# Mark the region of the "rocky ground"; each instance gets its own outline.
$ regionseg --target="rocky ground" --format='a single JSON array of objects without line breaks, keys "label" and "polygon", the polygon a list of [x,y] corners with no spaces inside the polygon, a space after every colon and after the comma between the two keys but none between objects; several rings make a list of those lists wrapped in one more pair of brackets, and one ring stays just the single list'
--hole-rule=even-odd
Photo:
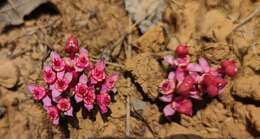
[{"label": "rocky ground", "polygon": [[[72,138],[103,137],[124,137],[128,135],[132,137],[169,137],[178,135],[182,137],[199,138],[237,138],[241,139],[260,138],[260,21],[259,14],[254,16],[247,21],[241,24],[256,9],[260,6],[260,0],[173,0],[159,1],[160,8],[156,10],[156,14],[148,10],[148,16],[139,22],[139,14],[143,13],[143,9],[137,8],[133,12],[130,7],[136,3],[127,0],[51,0],[49,3],[42,5],[25,18],[24,24],[6,28],[0,36],[0,138],[22,139],[35,138],[63,138],[68,137]],[[31,95],[25,87],[30,83],[36,82],[41,83],[41,66],[47,55],[48,49],[52,49],[62,53],[66,36],[72,32],[79,37],[81,47],[87,48],[90,52],[91,57],[98,57],[101,53],[107,58],[109,71],[117,71],[123,74],[117,84],[117,92],[115,99],[110,108],[112,112],[108,119],[103,119],[99,113],[91,118],[83,116],[81,112],[77,112],[78,124],[70,123],[55,128],[49,121],[46,114],[38,103],[33,100]],[[194,103],[194,116],[190,117],[183,115],[176,116],[170,121],[164,118],[162,114],[162,106],[158,99],[159,92],[157,86],[163,79],[165,75],[162,56],[173,52],[176,46],[182,43],[186,43],[191,46],[190,53],[194,61],[200,56],[204,56],[213,64],[217,64],[224,59],[231,58],[239,62],[239,71],[237,77],[233,79],[228,79],[229,83],[224,92],[218,98]],[[139,4],[144,7],[150,7],[154,0],[149,0],[145,3]],[[127,9],[124,3],[128,3]],[[135,20],[140,24],[134,24]],[[130,116],[126,115],[130,110]],[[153,22],[147,24],[148,20]]]}]

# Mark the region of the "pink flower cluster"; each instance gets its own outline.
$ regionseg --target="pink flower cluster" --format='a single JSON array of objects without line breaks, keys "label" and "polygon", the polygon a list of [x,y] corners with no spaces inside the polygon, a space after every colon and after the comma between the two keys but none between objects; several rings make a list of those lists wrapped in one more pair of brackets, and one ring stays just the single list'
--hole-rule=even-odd
[{"label": "pink flower cluster", "polygon": [[44,66],[42,73],[42,77],[46,84],[44,86],[31,84],[27,86],[30,92],[31,92],[34,99],[42,103],[44,108],[47,112],[49,118],[53,124],[58,125],[59,123],[60,116],[65,115],[73,117],[73,104],[82,103],[87,110],[90,111],[94,108],[95,104],[100,108],[101,113],[106,113],[111,100],[109,93],[115,91],[115,83],[119,76],[118,74],[113,74],[108,76],[105,71],[105,64],[103,60],[96,61],[96,64],[92,64],[89,59],[87,50],[83,48],[79,49],[78,45],[78,41],[75,36],[71,35],[66,42],[65,52],[70,56],[66,57],[62,57],[58,54],[56,52],[52,52],[50,56],[50,61],[46,64]]},{"label": "pink flower cluster", "polygon": [[177,57],[169,56],[164,57],[165,62],[170,65],[171,69],[166,80],[162,81],[159,86],[159,90],[162,95],[160,98],[160,100],[167,103],[163,110],[163,112],[166,117],[174,115],[176,112],[190,116],[191,116],[193,112],[192,109],[193,105],[192,104],[192,99],[198,100],[202,99],[204,95],[208,95],[210,97],[214,97],[223,92],[225,86],[227,82],[224,78],[226,74],[231,77],[235,76],[237,72],[237,68],[235,60],[226,60],[221,63],[221,66],[209,66],[209,64],[205,58],[199,58],[198,63],[191,63],[190,58],[188,54],[188,46],[184,45],[181,45],[176,48],[176,53]]}]

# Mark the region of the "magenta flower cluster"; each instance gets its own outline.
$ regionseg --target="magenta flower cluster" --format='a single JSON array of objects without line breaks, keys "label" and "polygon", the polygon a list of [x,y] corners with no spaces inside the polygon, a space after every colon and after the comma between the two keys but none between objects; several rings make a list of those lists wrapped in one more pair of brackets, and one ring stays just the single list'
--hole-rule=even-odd
[{"label": "magenta flower cluster", "polygon": [[120,76],[116,73],[109,76],[106,73],[104,60],[100,60],[93,64],[90,61],[87,50],[83,48],[79,49],[78,42],[77,38],[72,35],[66,40],[65,52],[69,55],[66,57],[61,57],[57,52],[51,52],[50,61],[46,64],[44,66],[42,73],[42,77],[45,82],[45,85],[38,85],[32,84],[27,86],[32,95],[35,100],[41,102],[45,110],[47,111],[48,117],[52,122],[53,124],[58,125],[61,116],[64,115],[73,117],[73,104],[82,103],[87,110],[90,111],[94,108],[95,104],[99,107],[101,113],[106,113],[111,100],[109,92],[115,92],[115,82]]},{"label": "magenta flower cluster", "polygon": [[204,95],[208,95],[210,97],[214,97],[223,92],[225,86],[226,86],[227,82],[224,78],[226,75],[231,77],[235,76],[237,72],[237,68],[235,60],[226,60],[222,62],[220,66],[210,66],[205,58],[199,58],[198,63],[191,63],[190,58],[188,54],[188,46],[184,45],[181,45],[176,48],[176,53],[177,57],[169,56],[164,57],[165,62],[170,65],[171,69],[166,80],[162,81],[159,86],[159,90],[162,95],[160,98],[160,100],[167,103],[163,110],[163,112],[166,117],[174,115],[176,112],[190,116],[191,116],[193,112],[192,108],[193,106],[192,99],[198,100],[202,99]]}]

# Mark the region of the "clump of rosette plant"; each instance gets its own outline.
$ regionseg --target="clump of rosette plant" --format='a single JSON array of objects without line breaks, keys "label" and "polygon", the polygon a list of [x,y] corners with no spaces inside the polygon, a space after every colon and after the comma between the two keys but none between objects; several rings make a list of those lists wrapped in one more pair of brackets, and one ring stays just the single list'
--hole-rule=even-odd
[{"label": "clump of rosette plant", "polygon": [[159,86],[159,90],[162,95],[159,99],[164,102],[167,103],[163,110],[164,115],[167,117],[171,116],[177,113],[184,114],[192,117],[193,109],[192,111],[193,104],[193,100],[201,100],[204,98],[215,97],[223,92],[227,82],[225,78],[226,75],[231,77],[235,76],[237,72],[237,68],[235,60],[226,60],[221,63],[220,66],[210,66],[208,62],[205,58],[199,58],[197,63],[191,63],[189,55],[188,46],[186,45],[179,45],[176,49],[175,53],[177,54],[176,58],[170,55],[164,57],[164,61],[170,66],[170,71],[168,74],[168,78],[161,82]]},{"label": "clump of rosette plant", "polygon": [[32,84],[27,86],[32,95],[34,99],[42,104],[44,109],[47,111],[48,117],[52,122],[53,124],[58,125],[61,117],[66,115],[73,117],[74,113],[73,109],[75,104],[79,103],[82,104],[81,106],[86,108],[86,110],[90,111],[96,106],[98,106],[102,114],[108,112],[108,107],[111,101],[110,94],[115,92],[115,83],[119,76],[117,73],[111,75],[107,75],[104,60],[100,59],[94,65],[90,60],[88,56],[88,51],[83,48],[79,48],[77,38],[72,34],[66,41],[65,52],[67,53],[67,57],[62,57],[57,53],[53,51],[50,55],[50,60],[46,62],[43,68],[42,73],[42,77],[45,83],[44,85],[38,85]]}]

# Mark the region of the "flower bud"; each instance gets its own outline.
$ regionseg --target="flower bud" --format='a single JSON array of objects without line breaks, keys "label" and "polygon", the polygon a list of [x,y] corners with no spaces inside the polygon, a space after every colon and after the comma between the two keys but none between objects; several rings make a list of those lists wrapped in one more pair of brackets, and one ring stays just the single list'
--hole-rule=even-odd
[{"label": "flower bud", "polygon": [[74,56],[75,54],[75,53],[79,52],[78,40],[76,36],[72,35],[70,35],[67,39],[66,41],[65,50],[66,53],[70,54],[70,56]]},{"label": "flower bud", "polygon": [[176,55],[177,53],[178,57],[186,57],[184,56],[188,55],[188,50],[189,52],[188,47],[187,45],[179,45],[178,47],[177,45],[176,51]]}]

